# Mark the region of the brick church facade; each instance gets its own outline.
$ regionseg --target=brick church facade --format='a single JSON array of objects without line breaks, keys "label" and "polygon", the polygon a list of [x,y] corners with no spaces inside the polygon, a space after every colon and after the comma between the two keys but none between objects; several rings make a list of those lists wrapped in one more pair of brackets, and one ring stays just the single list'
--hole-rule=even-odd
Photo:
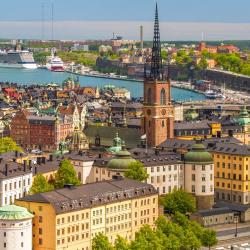
[{"label": "brick church facade", "polygon": [[154,38],[152,52],[152,58],[151,63],[150,74],[145,67],[144,86],[144,98],[143,117],[143,121],[142,132],[146,135],[147,141],[147,145],[151,147],[155,147],[165,141],[174,137],[174,109],[171,103],[171,86],[169,77],[169,73],[164,72],[162,63],[161,50],[160,35],[159,28],[158,11],[156,6],[155,22],[154,29]]}]

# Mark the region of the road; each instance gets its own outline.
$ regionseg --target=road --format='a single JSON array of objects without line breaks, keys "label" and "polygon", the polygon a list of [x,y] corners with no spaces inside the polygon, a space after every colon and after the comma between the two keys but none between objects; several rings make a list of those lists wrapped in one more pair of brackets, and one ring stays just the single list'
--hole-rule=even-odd
[{"label": "road", "polygon": [[[228,229],[230,230],[225,230],[217,232],[217,237],[221,237],[229,235],[234,235],[236,230],[234,229]],[[243,233],[247,233],[248,231],[250,236],[250,227],[244,227],[242,228],[238,228],[237,230],[238,234]]]}]

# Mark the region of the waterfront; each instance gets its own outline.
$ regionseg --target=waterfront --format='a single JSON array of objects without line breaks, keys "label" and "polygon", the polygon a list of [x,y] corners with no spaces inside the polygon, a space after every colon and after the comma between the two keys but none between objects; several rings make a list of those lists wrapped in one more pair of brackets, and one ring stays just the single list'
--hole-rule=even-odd
[{"label": "waterfront", "polygon": [[[7,81],[10,82],[14,82],[24,84],[36,84],[51,83],[51,82],[55,83],[60,84],[67,78],[71,76],[76,77],[76,75],[72,75],[68,73],[64,72],[52,72],[45,69],[28,70],[26,69],[1,68],[0,68],[0,81],[3,82]],[[112,84],[118,87],[124,87],[128,89],[131,93],[131,97],[139,97],[143,96],[143,86],[142,82],[128,81],[117,79],[100,78],[94,77],[83,76],[79,76],[79,81],[80,79],[81,86],[90,86],[95,87],[97,86],[101,88],[108,84]],[[183,89],[172,87],[172,96],[174,100],[179,101],[188,101],[193,100],[197,101],[206,99],[204,95],[191,91]]]}]

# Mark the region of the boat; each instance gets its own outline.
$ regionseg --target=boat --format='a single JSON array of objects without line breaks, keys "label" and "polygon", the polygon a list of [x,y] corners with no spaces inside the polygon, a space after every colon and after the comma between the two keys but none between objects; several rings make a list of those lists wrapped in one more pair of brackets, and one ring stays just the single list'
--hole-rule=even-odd
[{"label": "boat", "polygon": [[0,67],[3,68],[19,68],[32,69],[36,69],[37,67],[37,65],[33,57],[33,53],[27,50],[11,50],[7,51],[0,51]]},{"label": "boat", "polygon": [[222,93],[218,93],[212,90],[209,90],[205,92],[204,95],[209,99],[225,99],[225,97]]},{"label": "boat", "polygon": [[61,58],[55,55],[54,49],[52,49],[51,52],[51,56],[47,57],[47,59],[46,68],[51,71],[58,72],[64,72],[65,70],[64,64]]}]

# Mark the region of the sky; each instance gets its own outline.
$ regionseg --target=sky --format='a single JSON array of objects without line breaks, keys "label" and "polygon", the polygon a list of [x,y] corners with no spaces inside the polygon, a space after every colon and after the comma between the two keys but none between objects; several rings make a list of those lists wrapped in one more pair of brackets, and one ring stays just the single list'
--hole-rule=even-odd
[{"label": "sky", "polygon": [[[53,2],[54,8],[54,39],[104,39],[111,38],[113,31],[116,35],[120,35],[127,39],[139,39],[139,26],[144,25],[144,36],[145,40],[151,40],[153,33],[153,27],[155,0],[21,0],[13,0],[9,1],[1,1],[0,6],[1,11],[0,20],[0,37],[5,38],[39,38],[51,39],[51,7]],[[249,13],[250,5],[250,0],[158,0],[161,35],[162,40],[201,40],[202,32],[205,40],[250,39],[250,17]],[[44,19],[44,33],[43,31],[41,19]]]}]

